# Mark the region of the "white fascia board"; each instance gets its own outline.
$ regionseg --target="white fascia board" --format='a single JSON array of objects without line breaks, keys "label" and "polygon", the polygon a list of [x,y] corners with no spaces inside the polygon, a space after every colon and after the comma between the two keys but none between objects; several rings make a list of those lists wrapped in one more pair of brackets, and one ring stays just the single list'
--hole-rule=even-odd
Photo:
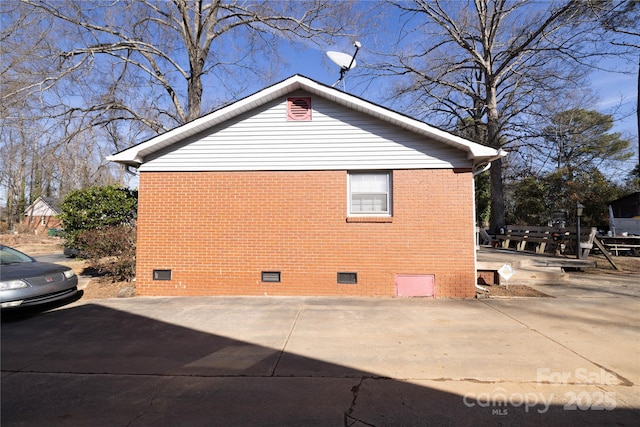
[{"label": "white fascia board", "polygon": [[137,167],[143,163],[145,157],[172,144],[217,125],[234,117],[294,91],[301,89],[324,98],[328,100],[387,122],[467,152],[467,158],[475,164],[485,163],[505,156],[506,152],[481,145],[433,127],[425,123],[364,100],[336,89],[324,85],[301,75],[295,75],[283,81],[211,113],[123,151],[107,157],[107,160]]}]

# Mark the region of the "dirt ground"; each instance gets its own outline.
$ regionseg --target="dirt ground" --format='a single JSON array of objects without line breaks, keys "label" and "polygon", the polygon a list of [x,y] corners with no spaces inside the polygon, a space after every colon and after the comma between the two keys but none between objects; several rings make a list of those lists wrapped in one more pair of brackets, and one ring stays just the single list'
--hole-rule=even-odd
[{"label": "dirt ground", "polygon": [[[636,256],[613,256],[614,263],[624,272],[631,272],[640,273],[640,257]],[[614,272],[616,271],[603,254],[595,254],[589,255],[589,260],[595,261],[597,264],[596,272]]]},{"label": "dirt ground", "polygon": [[[0,243],[14,248],[33,256],[57,253],[62,250],[63,240],[57,237],[41,236],[26,234],[0,234]],[[112,282],[96,275],[92,275],[91,279],[84,291],[83,297],[88,299],[111,298],[120,296],[129,288],[133,286],[130,282]],[[510,285],[508,290],[503,286],[489,286],[489,297],[545,297],[548,296],[527,286]],[[640,257],[620,256],[613,258],[617,266],[625,272],[635,272],[640,273]],[[590,255],[589,259],[595,261],[597,265],[596,269],[588,269],[585,273],[606,273],[614,275],[617,273],[603,255]],[[86,261],[71,259],[63,264],[73,268],[76,273],[86,275],[91,273],[87,268]]]},{"label": "dirt ground", "polygon": [[484,296],[489,298],[496,297],[550,297],[549,295],[545,294],[534,289],[528,286],[522,285],[511,285],[507,288],[506,286],[496,285],[481,285],[490,291]]},{"label": "dirt ground", "polygon": [[0,244],[12,247],[31,256],[44,255],[62,252],[64,240],[58,237],[40,236],[30,234],[0,234]]}]

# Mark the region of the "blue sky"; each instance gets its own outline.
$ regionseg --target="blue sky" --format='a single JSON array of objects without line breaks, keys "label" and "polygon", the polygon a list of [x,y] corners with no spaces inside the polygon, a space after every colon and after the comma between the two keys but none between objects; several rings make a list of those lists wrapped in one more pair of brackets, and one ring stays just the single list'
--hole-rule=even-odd
[{"label": "blue sky", "polygon": [[613,108],[620,107],[622,111],[626,114],[626,117],[616,123],[616,130],[623,132],[629,132],[637,136],[635,109],[637,108],[638,78],[637,73],[639,69],[635,65],[635,70],[622,62],[619,67],[628,69],[636,74],[597,71],[592,73],[590,81],[599,98],[599,102],[595,107],[598,111],[607,112]]}]

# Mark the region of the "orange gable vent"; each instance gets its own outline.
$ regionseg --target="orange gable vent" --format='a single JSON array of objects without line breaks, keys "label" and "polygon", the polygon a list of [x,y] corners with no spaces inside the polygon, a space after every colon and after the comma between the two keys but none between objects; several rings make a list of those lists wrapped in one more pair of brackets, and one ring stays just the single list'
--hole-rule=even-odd
[{"label": "orange gable vent", "polygon": [[299,98],[287,98],[287,120],[294,121],[311,121],[311,98],[309,97]]}]

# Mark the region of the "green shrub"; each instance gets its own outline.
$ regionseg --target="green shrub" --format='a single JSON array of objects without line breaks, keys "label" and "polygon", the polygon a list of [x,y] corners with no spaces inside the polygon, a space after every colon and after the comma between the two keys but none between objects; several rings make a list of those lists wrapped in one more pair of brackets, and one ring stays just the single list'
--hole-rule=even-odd
[{"label": "green shrub", "polygon": [[83,232],[96,229],[122,225],[134,225],[137,214],[137,191],[115,186],[97,186],[74,191],[68,194],[61,205],[61,213],[59,217],[62,221],[66,236],[65,247],[85,250],[77,241],[77,237]]},{"label": "green shrub", "polygon": [[88,260],[91,267],[103,274],[110,276],[116,280],[129,280],[134,277],[135,269],[136,230],[135,225],[137,214],[137,191],[115,186],[99,186],[73,191],[67,195],[62,204],[60,217],[65,231],[65,247],[79,251],[80,256]]}]

